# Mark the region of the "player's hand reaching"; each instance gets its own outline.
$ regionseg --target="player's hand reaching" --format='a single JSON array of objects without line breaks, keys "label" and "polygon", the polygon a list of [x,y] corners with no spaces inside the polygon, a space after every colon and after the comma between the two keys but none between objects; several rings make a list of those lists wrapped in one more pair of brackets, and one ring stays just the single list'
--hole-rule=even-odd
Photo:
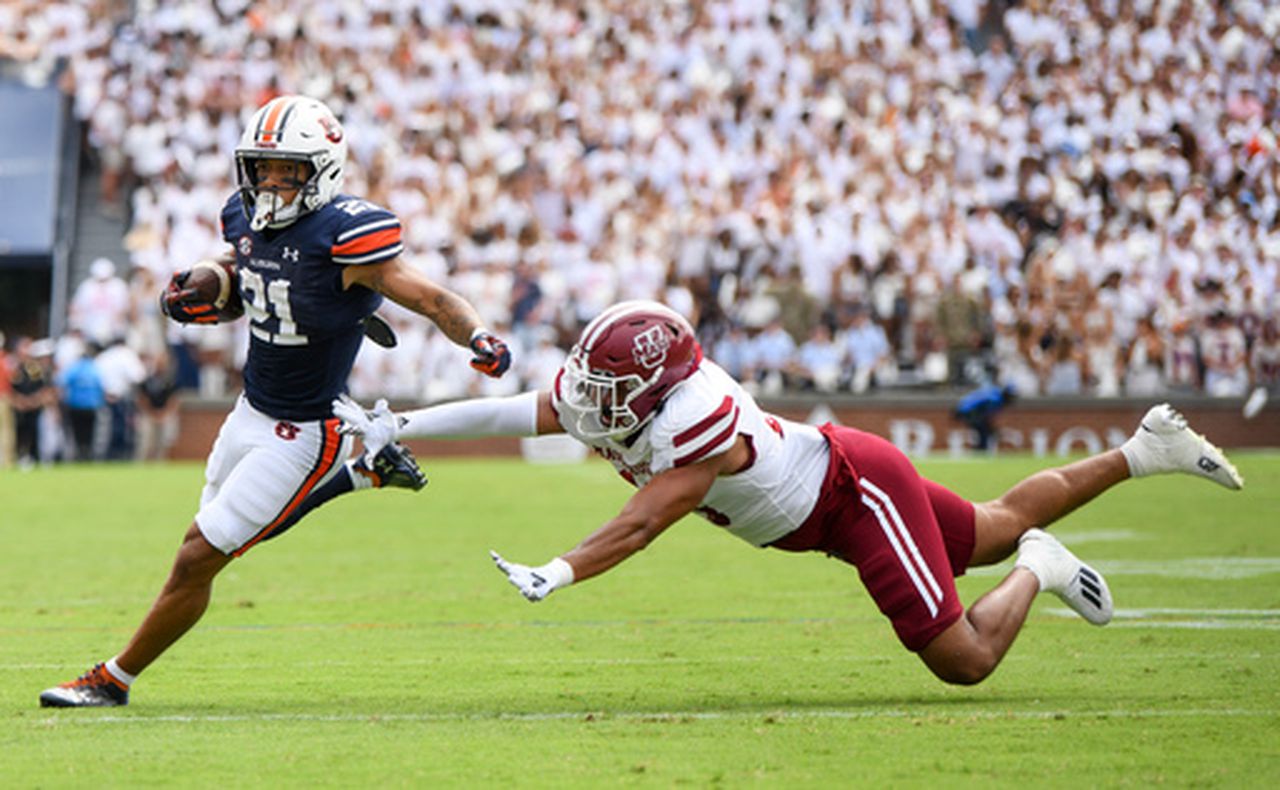
[{"label": "player's hand reaching", "polygon": [[493,378],[501,377],[509,368],[511,363],[511,356],[509,348],[505,342],[486,330],[480,329],[473,334],[469,344],[474,356],[470,361],[471,367]]},{"label": "player's hand reaching", "polygon": [[363,408],[358,402],[344,394],[332,402],[333,414],[343,421],[338,429],[339,433],[360,436],[364,445],[366,458],[370,460],[385,446],[397,440],[399,419],[389,408],[386,399],[379,399],[371,411]]},{"label": "player's hand reaching", "polygon": [[509,562],[491,549],[490,554],[498,569],[507,576],[508,580],[529,601],[536,602],[545,598],[554,590],[571,584],[574,579],[573,569],[566,561],[558,557],[546,564],[537,568]]},{"label": "player's hand reaching", "polygon": [[167,288],[160,293],[160,307],[164,315],[179,323],[197,323],[201,324],[216,323],[218,319],[214,305],[201,301],[197,289],[186,287],[186,282],[191,270],[186,270],[173,273]]}]

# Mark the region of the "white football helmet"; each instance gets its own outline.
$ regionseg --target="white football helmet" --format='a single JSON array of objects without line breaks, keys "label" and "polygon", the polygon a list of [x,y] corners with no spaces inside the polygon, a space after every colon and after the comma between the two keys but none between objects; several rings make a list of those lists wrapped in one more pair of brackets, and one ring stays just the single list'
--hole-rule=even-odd
[{"label": "white football helmet", "polygon": [[[245,212],[254,230],[285,227],[303,215],[328,203],[339,193],[343,181],[347,147],[344,129],[325,103],[307,97],[287,95],[275,98],[254,113],[235,151],[238,182]],[[267,159],[281,159],[304,162],[311,169],[306,180],[297,182],[298,195],[286,205],[276,190],[260,190],[257,185],[258,178],[256,162]]]}]

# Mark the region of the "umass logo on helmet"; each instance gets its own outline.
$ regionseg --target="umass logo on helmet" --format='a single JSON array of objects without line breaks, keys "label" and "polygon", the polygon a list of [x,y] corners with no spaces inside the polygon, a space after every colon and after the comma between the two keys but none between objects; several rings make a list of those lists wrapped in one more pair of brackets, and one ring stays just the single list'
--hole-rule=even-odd
[{"label": "umass logo on helmet", "polygon": [[657,324],[636,335],[633,341],[632,355],[636,363],[651,370],[665,362],[671,343],[669,336],[662,325]]}]

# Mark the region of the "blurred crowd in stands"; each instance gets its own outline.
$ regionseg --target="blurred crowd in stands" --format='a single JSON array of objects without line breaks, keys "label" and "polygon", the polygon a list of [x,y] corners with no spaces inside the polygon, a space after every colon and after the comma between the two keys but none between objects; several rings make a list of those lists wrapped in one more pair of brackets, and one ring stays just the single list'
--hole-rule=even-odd
[{"label": "blurred crowd in stands", "polygon": [[[0,468],[16,462],[26,468],[38,462],[104,460],[163,461],[178,436],[181,380],[177,353],[166,341],[159,313],[155,282],[142,270],[136,271],[130,284],[116,274],[115,264],[102,257],[91,264],[89,277],[78,286],[70,306],[69,329],[56,339],[18,337],[7,347],[0,334]],[[199,381],[193,369],[190,382]]]},{"label": "blurred crowd in stands", "polygon": [[617,299],[657,298],[692,317],[711,356],[763,393],[862,391],[896,387],[1012,385],[1021,396],[1191,393],[1236,397],[1280,381],[1280,4],[1256,0],[825,0],[636,3],[619,0],[256,0],[202,2],[13,0],[0,7],[0,56],[23,61],[31,80],[59,73],[102,176],[102,199],[127,214],[129,259],[110,281],[110,320],[96,303],[71,321],[87,343],[106,347],[123,337],[146,370],[176,349],[207,395],[234,388],[245,323],[212,329],[164,326],[154,308],[155,294],[173,270],[222,250],[216,217],[233,188],[232,151],[248,114],[274,95],[297,92],[325,99],[345,122],[351,147],[347,189],[394,209],[406,228],[407,258],[472,300],[497,332],[515,339],[519,375],[495,382],[462,376],[467,354],[391,305],[385,311],[402,339],[394,353],[367,347],[358,364],[352,393],[423,401],[517,390],[553,370],[582,323]]}]

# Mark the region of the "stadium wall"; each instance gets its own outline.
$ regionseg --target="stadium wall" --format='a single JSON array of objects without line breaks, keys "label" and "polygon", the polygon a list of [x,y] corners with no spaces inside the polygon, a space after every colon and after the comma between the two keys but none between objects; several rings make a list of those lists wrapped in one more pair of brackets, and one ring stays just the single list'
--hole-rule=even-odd
[{"label": "stadium wall", "polygon": [[[967,453],[968,429],[952,417],[955,397],[881,395],[846,399],[789,398],[761,402],[767,410],[792,420],[822,422],[830,419],[884,436],[915,457],[931,454],[960,455]],[[997,415],[1001,452],[1028,452],[1038,456],[1060,456],[1097,451],[1117,445],[1130,435],[1152,400],[1044,398],[1017,402]],[[1239,400],[1202,398],[1175,398],[1170,401],[1190,419],[1194,426],[1225,448],[1280,448],[1280,404],[1274,402],[1250,420],[1243,417]],[[203,459],[208,455],[222,420],[233,405],[232,400],[189,400],[182,405],[180,437],[171,454],[174,459]],[[521,454],[521,443],[515,437],[448,441],[412,441],[408,443],[419,458]],[[392,408],[408,408],[406,403]]]}]

